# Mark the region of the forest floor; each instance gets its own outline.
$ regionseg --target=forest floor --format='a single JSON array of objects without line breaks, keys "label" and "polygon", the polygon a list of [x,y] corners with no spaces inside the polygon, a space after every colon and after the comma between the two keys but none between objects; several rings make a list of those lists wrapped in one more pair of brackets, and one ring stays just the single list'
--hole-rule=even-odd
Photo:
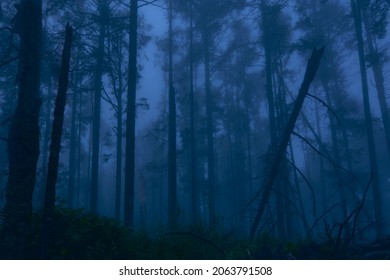
[{"label": "forest floor", "polygon": [[[352,260],[363,259],[390,259],[390,237],[364,244],[351,242],[344,244],[335,240],[329,240],[325,242],[313,241],[304,241],[288,242],[276,239],[269,235],[263,235],[253,241],[235,239],[228,235],[200,228],[193,228],[182,231],[163,233],[152,238],[144,232],[132,232],[112,219],[84,214],[81,210],[71,210],[64,208],[57,208],[55,212],[55,222],[49,243],[48,259],[90,259],[95,260],[104,259],[108,260],[125,259],[153,259],[157,260],[172,259],[190,260],[195,259],[268,259],[298,259],[305,260],[348,259]],[[36,259],[41,225],[40,227],[41,214],[35,213],[33,221],[33,225],[26,259]]]}]

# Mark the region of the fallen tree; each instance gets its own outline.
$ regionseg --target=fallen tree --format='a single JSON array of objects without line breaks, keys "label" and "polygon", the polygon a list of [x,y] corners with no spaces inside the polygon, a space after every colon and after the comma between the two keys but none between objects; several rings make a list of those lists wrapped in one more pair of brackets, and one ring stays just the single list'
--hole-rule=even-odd
[{"label": "fallen tree", "polygon": [[57,180],[59,160],[61,145],[61,141],[63,126],[64,115],[68,85],[70,64],[71,48],[72,43],[73,29],[67,23],[66,27],[66,31],[64,47],[62,57],[58,87],[58,94],[55,103],[54,116],[51,141],[47,177],[46,183],[44,207],[43,212],[42,227],[40,245],[40,250],[41,258],[43,259],[47,258],[48,242],[50,238],[50,234],[53,221],[53,216],[55,205],[56,184]]},{"label": "fallen tree", "polygon": [[[279,168],[287,147],[297,119],[302,107],[305,98],[308,94],[309,87],[314,79],[324,52],[324,47],[318,50],[315,47],[307,65],[305,75],[291,114],[287,123],[287,124],[277,148],[276,152],[271,163],[269,171],[262,184],[262,196],[260,200],[259,207],[257,210],[256,215],[250,230],[250,239],[254,238],[259,224],[270,196],[273,184],[274,184]],[[255,195],[257,196],[260,194],[261,190]]]}]

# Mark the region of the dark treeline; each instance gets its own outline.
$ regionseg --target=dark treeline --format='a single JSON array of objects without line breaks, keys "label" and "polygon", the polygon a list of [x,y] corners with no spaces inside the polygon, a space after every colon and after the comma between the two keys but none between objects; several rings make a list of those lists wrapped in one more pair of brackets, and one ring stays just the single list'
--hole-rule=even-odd
[{"label": "dark treeline", "polygon": [[[389,49],[389,0],[320,1],[316,0],[87,0],[21,0],[0,2],[0,209],[1,245],[6,258],[22,258],[29,244],[34,213],[44,213],[42,235],[48,237],[53,218],[53,198],[58,208],[83,209],[84,213],[112,218],[131,231],[146,231],[151,237],[163,234],[192,234],[200,228],[223,233],[237,240],[253,240],[265,235],[284,241],[331,240],[338,250],[342,244],[361,244],[384,239],[390,231],[390,190]],[[156,92],[144,93],[142,78],[160,75],[166,82],[155,86]],[[57,113],[57,90],[66,100],[65,113]],[[70,57],[69,70],[62,66],[64,43]],[[157,24],[165,26],[165,33],[154,35],[152,27]],[[72,42],[65,42],[66,25],[73,30]],[[45,258],[48,248],[40,238],[41,256]],[[63,118],[62,130],[52,122],[56,117]],[[144,66],[153,63],[154,71],[145,71]]]}]

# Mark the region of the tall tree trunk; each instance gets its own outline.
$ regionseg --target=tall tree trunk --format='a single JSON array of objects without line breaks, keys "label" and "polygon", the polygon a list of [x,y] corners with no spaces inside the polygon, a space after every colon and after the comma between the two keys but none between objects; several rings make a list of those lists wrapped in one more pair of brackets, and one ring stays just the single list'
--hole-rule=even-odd
[{"label": "tall tree trunk", "polygon": [[6,202],[4,210],[3,241],[2,255],[6,258],[16,259],[24,257],[26,253],[27,237],[29,233],[32,213],[32,199],[36,178],[36,170],[39,153],[39,114],[41,103],[41,99],[39,95],[40,87],[41,52],[42,30],[42,4],[41,0],[21,0],[18,9],[18,14],[15,18],[19,20],[17,33],[19,33],[20,39],[18,103],[12,121],[9,132],[8,143],[8,149],[9,171],[6,194]]},{"label": "tall tree trunk", "polygon": [[169,67],[169,82],[169,121],[168,144],[168,227],[172,229],[176,227],[177,221],[177,184],[176,149],[176,111],[175,90],[173,84],[173,38],[172,23],[173,19],[172,8],[172,0],[169,0]]},{"label": "tall tree trunk", "polygon": [[98,197],[99,175],[99,165],[100,143],[100,132],[101,110],[101,102],[102,80],[103,73],[104,53],[104,45],[106,34],[106,21],[108,17],[108,9],[106,0],[101,2],[99,7],[100,11],[100,26],[97,53],[96,69],[94,81],[94,92],[93,115],[92,145],[91,179],[90,186],[91,193],[90,194],[90,211],[93,215],[98,213]]},{"label": "tall tree trunk", "polygon": [[364,105],[365,121],[368,145],[370,165],[370,169],[372,178],[372,186],[374,201],[375,222],[377,238],[383,237],[385,232],[384,228],[383,211],[378,173],[377,165],[376,152],[372,122],[372,117],[371,113],[367,77],[363,38],[362,29],[361,10],[359,1],[351,0],[351,6],[354,19],[356,36],[357,38],[359,59],[361,78],[363,98]]},{"label": "tall tree trunk", "polygon": [[209,223],[210,227],[214,227],[216,222],[215,197],[215,166],[214,159],[215,161],[214,148],[214,139],[213,116],[213,103],[211,89],[210,56],[210,48],[209,35],[207,30],[203,30],[202,34],[203,44],[204,67],[205,71],[205,83],[206,105],[206,112],[207,134],[207,149],[208,181],[208,196],[209,218]]},{"label": "tall tree trunk", "polygon": [[130,13],[129,38],[129,51],[128,80],[127,103],[126,135],[126,147],[125,170],[125,186],[124,209],[124,222],[125,226],[132,228],[134,227],[134,201],[135,157],[135,130],[136,108],[136,98],[137,76],[137,29],[138,11],[137,0],[131,0]]},{"label": "tall tree trunk", "polygon": [[[68,180],[67,199],[67,204],[69,208],[73,208],[74,206],[75,181],[76,177],[76,154],[77,138],[78,136],[76,126],[77,111],[78,99],[78,88],[77,90],[79,79],[79,73],[76,72],[74,75],[73,86],[72,104],[71,115],[71,130],[70,139],[69,162],[69,176]],[[77,60],[76,70],[78,69],[79,63]]]},{"label": "tall tree trunk", "polygon": [[52,101],[54,96],[52,86],[52,77],[50,76],[47,81],[47,97],[45,104],[46,111],[45,118],[45,129],[43,138],[42,153],[42,162],[41,166],[42,172],[41,183],[37,190],[36,189],[37,194],[37,198],[41,206],[43,205],[44,197],[44,191],[46,183],[47,173],[47,165],[49,149],[50,138],[51,126],[51,115]]},{"label": "tall tree trunk", "polygon": [[75,205],[78,209],[81,205],[80,201],[81,185],[81,172],[82,166],[85,166],[82,163],[82,153],[81,149],[82,147],[81,143],[82,127],[82,91],[78,96],[78,126],[77,130],[78,134],[77,157],[77,168],[76,193],[76,201]]},{"label": "tall tree trunk", "polygon": [[270,136],[271,145],[275,144],[276,136],[276,128],[274,96],[273,90],[272,75],[272,66],[271,57],[272,59],[271,51],[268,40],[272,36],[269,31],[269,22],[268,18],[269,18],[267,10],[267,5],[265,1],[261,1],[260,9],[262,16],[262,24],[264,45],[265,61],[266,85],[266,93],[268,105],[269,114],[270,130]]},{"label": "tall tree trunk", "polygon": [[198,192],[196,178],[196,167],[195,142],[196,144],[195,135],[195,111],[194,88],[194,57],[193,59],[194,52],[194,48],[193,39],[194,35],[193,26],[193,0],[190,0],[190,33],[189,31],[190,46],[189,58],[190,64],[190,138],[191,160],[190,164],[191,182],[191,216],[192,223],[196,223],[199,219],[198,202]]},{"label": "tall tree trunk", "polygon": [[[308,233],[309,228],[308,225],[305,208],[303,202],[301,189],[296,168],[294,168],[293,173],[294,187],[295,185],[297,196],[298,204],[300,213],[300,217],[302,221],[305,233]],[[291,161],[294,166],[296,166],[295,155],[294,153],[293,146],[290,141],[289,148],[289,150],[291,158]]]},{"label": "tall tree trunk", "polygon": [[[336,166],[341,166],[341,161],[338,136],[337,138],[336,121],[334,116],[330,111],[328,114],[329,118],[331,135],[332,143],[332,147],[333,155]],[[343,184],[343,180],[338,169],[335,170],[337,176],[338,188],[342,210],[342,215],[341,220],[345,220],[348,216],[347,209],[346,198],[347,200],[345,188],[346,184]],[[331,97],[331,93],[329,88],[328,81],[322,74],[321,76],[321,82],[325,92],[326,101],[329,107],[333,107],[333,103]]]},{"label": "tall tree trunk", "polygon": [[[42,208],[44,203],[44,195],[46,182],[47,172],[47,166],[49,147],[50,141],[52,104],[53,96],[52,83],[52,79],[51,66],[49,61],[45,61],[44,56],[41,62],[41,84],[47,84],[47,95],[43,98],[44,108],[46,108],[45,116],[44,120],[45,124],[45,128],[41,142],[41,151],[40,156],[41,162],[37,161],[40,166],[41,167],[37,167],[41,170],[40,178],[40,182],[37,183],[34,191],[33,204],[33,208]],[[49,10],[47,0],[42,2],[42,8],[43,12],[42,19],[43,22],[42,27],[42,54],[46,53],[47,47],[47,30],[49,14]]]},{"label": "tall tree trunk", "polygon": [[[324,160],[322,156],[319,159],[319,165],[320,171],[319,169],[320,175],[320,181],[321,201],[322,207],[321,209],[323,213],[325,213],[328,206],[326,202],[327,200],[327,194],[325,186],[326,180],[324,164]],[[326,153],[324,145],[322,143],[322,134],[320,122],[320,119],[318,105],[316,102],[315,112],[316,124],[318,138],[319,150],[322,154]],[[308,121],[306,122],[310,124]],[[314,134],[314,130],[313,128],[313,132]]]},{"label": "tall tree trunk", "polygon": [[[263,32],[263,46],[265,58],[266,91],[266,95],[268,106],[269,127],[270,137],[270,154],[272,154],[275,147],[277,136],[277,131],[276,106],[274,90],[276,86],[274,82],[273,75],[275,71],[272,66],[276,64],[271,62],[273,62],[273,56],[272,49],[270,45],[270,40],[272,40],[272,35],[270,31],[270,27],[272,19],[269,14],[269,5],[266,1],[262,0],[260,3],[261,21],[261,25]],[[284,204],[283,199],[281,194],[282,188],[282,181],[277,179],[275,184],[275,188],[278,194],[275,199],[276,199],[277,215],[277,228],[280,239],[285,239],[285,225]]]},{"label": "tall tree trunk", "polygon": [[369,53],[369,57],[371,58],[370,62],[372,69],[373,73],[380,107],[383,125],[384,130],[386,139],[386,143],[389,156],[390,158],[390,124],[389,111],[386,99],[386,94],[384,82],[383,71],[383,65],[381,64],[381,60],[380,55],[378,50],[374,44],[374,39],[373,39],[369,28],[370,24],[367,12],[362,8],[363,16],[363,21],[365,29],[366,36]]},{"label": "tall tree trunk", "polygon": [[[119,83],[118,88],[119,88],[118,93],[118,99],[117,122],[117,140],[116,155],[117,153],[116,162],[116,180],[115,201],[115,220],[120,221],[121,198],[122,186],[122,153],[123,149],[122,148],[123,126],[123,106],[122,97],[123,79],[121,71],[119,71],[119,75],[118,80]],[[118,68],[121,69],[121,66]]]},{"label": "tall tree trunk", "polygon": [[[252,158],[252,154],[251,133],[251,120],[249,108],[250,106],[250,101],[249,92],[245,89],[244,95],[245,117],[246,128],[245,128],[247,152],[247,166],[248,170],[247,173],[248,189],[246,197],[246,199],[250,199],[252,195],[253,191],[253,184],[252,179],[253,175]],[[246,234],[249,232],[250,228],[250,220],[248,219],[247,223],[245,226]]]},{"label": "tall tree trunk", "polygon": [[40,254],[41,258],[47,258],[48,243],[50,239],[53,219],[53,215],[55,203],[56,183],[57,179],[62,132],[65,107],[68,83],[70,59],[73,29],[68,24],[66,27],[66,34],[64,48],[63,50],[58,88],[58,92],[55,103],[54,115],[49,157],[48,170],[48,174],[46,182],[45,197],[43,216],[42,225],[42,229],[40,241],[41,249]]}]

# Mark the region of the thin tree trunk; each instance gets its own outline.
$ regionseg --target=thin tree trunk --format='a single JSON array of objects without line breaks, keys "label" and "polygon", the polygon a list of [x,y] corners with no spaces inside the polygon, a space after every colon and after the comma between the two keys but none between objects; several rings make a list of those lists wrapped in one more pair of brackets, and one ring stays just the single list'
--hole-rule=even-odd
[{"label": "thin tree trunk", "polygon": [[273,89],[272,77],[271,50],[269,46],[268,38],[273,37],[269,33],[269,26],[267,10],[267,5],[265,1],[261,1],[260,8],[262,16],[262,23],[264,46],[265,59],[266,85],[266,93],[268,105],[269,114],[270,130],[270,137],[271,145],[275,144],[276,138],[276,128],[274,96]]},{"label": "thin tree trunk", "polygon": [[134,226],[134,206],[135,162],[135,130],[136,108],[136,98],[137,76],[137,29],[138,11],[137,0],[131,0],[130,13],[129,40],[128,88],[127,97],[127,108],[126,131],[126,147],[125,170],[125,186],[124,209],[124,223],[126,227],[133,228]]},{"label": "thin tree trunk", "polygon": [[[118,99],[117,122],[117,147],[116,152],[117,156],[116,161],[116,174],[115,209],[115,220],[120,221],[121,198],[122,186],[122,152],[123,122],[123,115],[122,92],[122,87],[123,89],[122,80],[122,75],[120,71],[118,79],[119,81]],[[121,69],[121,67],[118,68]]]},{"label": "thin tree trunk", "polygon": [[215,217],[216,213],[215,208],[215,166],[214,159],[215,161],[214,148],[214,140],[213,117],[213,103],[211,90],[210,57],[210,53],[209,36],[207,30],[203,30],[202,37],[203,35],[203,53],[204,57],[205,79],[206,108],[207,137],[207,147],[208,181],[208,196],[209,218],[209,223],[210,227],[214,227],[216,221]]},{"label": "thin tree trunk", "polygon": [[[286,123],[287,116],[285,116],[285,95],[282,91],[283,80],[282,76],[282,72],[283,68],[281,62],[280,56],[281,55],[277,54],[269,59],[272,59],[271,64],[275,65],[275,69],[271,69],[272,82],[274,95],[274,107],[275,114],[274,119],[275,131],[273,132],[276,136],[275,141],[281,136],[276,131],[282,131]],[[288,198],[288,188],[283,188],[285,184],[284,181],[288,178],[287,173],[287,169],[286,162],[282,162],[279,168],[279,172],[280,176],[275,180],[276,197],[277,215],[277,226],[279,238],[286,241],[288,235],[287,232],[289,219],[288,214],[290,210],[290,202]],[[276,143],[272,142],[274,144]]]},{"label": "thin tree trunk", "polygon": [[[341,166],[341,160],[339,147],[339,143],[338,139],[337,134],[335,119],[334,115],[330,111],[328,114],[329,118],[331,134],[332,142],[332,149],[335,162],[336,166]],[[335,170],[337,176],[338,184],[338,190],[340,195],[340,199],[342,210],[342,215],[341,220],[345,220],[348,216],[347,209],[346,198],[347,200],[345,188],[347,185],[343,184],[343,180],[338,169]],[[331,95],[329,87],[328,82],[325,77],[321,74],[321,82],[325,92],[326,99],[328,106],[332,107],[332,102]]]},{"label": "thin tree trunk", "polygon": [[[253,189],[252,176],[253,178],[252,163],[252,154],[251,133],[251,121],[249,109],[250,100],[248,92],[245,92],[244,102],[245,106],[245,114],[246,130],[246,134],[247,156],[247,161],[248,171],[247,175],[248,187],[248,192],[246,198],[247,199],[249,199],[252,195]],[[249,218],[245,226],[246,233],[247,235],[250,229],[250,221]]]},{"label": "thin tree trunk", "polygon": [[[42,151],[40,157],[42,162],[40,168],[41,172],[40,176],[40,182],[36,186],[34,193],[33,207],[38,209],[43,207],[44,201],[44,196],[47,174],[47,166],[49,145],[50,141],[51,123],[51,112],[53,96],[52,83],[52,74],[50,68],[50,62],[45,62],[43,58],[41,61],[41,74],[42,78],[47,85],[47,95],[44,99],[44,108],[46,108],[45,117],[45,129],[43,139],[41,140],[42,146]],[[47,25],[49,10],[47,4],[45,0],[42,4],[42,10],[44,10],[42,17],[43,22],[42,29],[42,54],[47,50],[47,36],[44,35],[47,34]]]},{"label": "thin tree trunk", "polygon": [[381,113],[384,131],[385,132],[386,142],[387,147],[389,156],[390,158],[390,124],[389,111],[386,99],[386,94],[382,67],[380,59],[380,55],[374,43],[374,39],[372,37],[369,26],[369,21],[367,13],[363,8],[363,20],[369,52],[369,57],[371,57],[371,61],[370,61],[372,69],[374,75],[375,85],[377,92]]},{"label": "thin tree trunk", "polygon": [[280,164],[284,155],[297,119],[308,91],[310,85],[313,80],[318,69],[319,64],[325,48],[318,50],[314,49],[307,66],[305,76],[291,114],[279,144],[275,153],[274,159],[272,161],[270,170],[263,182],[263,192],[255,218],[251,228],[250,237],[252,239],[254,238],[259,224],[263,214],[279,169]]},{"label": "thin tree trunk", "polygon": [[[322,156],[319,158],[320,178],[320,183],[321,197],[322,211],[324,214],[328,206],[326,202],[327,201],[327,194],[325,186],[326,181],[325,177],[324,160]],[[318,138],[319,150],[322,154],[327,152],[323,149],[325,148],[322,142],[322,134],[321,130],[319,113],[318,106],[315,107],[315,111],[316,125]],[[310,125],[309,121],[306,122]],[[315,133],[314,129],[313,128],[313,133]]]},{"label": "thin tree trunk", "polygon": [[[308,233],[309,228],[308,225],[305,208],[303,202],[301,189],[298,178],[297,170],[294,167],[293,174],[294,184],[296,188],[298,204],[299,205],[300,215],[304,227],[305,233]],[[296,166],[295,156],[293,148],[291,142],[290,143],[289,148],[291,157],[291,161],[294,166]]]},{"label": "thin tree trunk", "polygon": [[383,236],[385,232],[384,228],[383,211],[377,165],[376,153],[372,123],[372,117],[371,113],[367,77],[363,38],[362,32],[361,9],[359,3],[359,1],[351,0],[351,6],[353,14],[355,26],[355,30],[358,44],[358,49],[360,68],[362,88],[364,106],[365,120],[369,154],[371,176],[372,178],[372,186],[374,201],[375,222],[377,238],[379,238]]},{"label": "thin tree trunk", "polygon": [[[261,19],[263,34],[263,46],[265,58],[266,91],[266,95],[268,106],[269,125],[270,139],[270,155],[274,151],[277,137],[277,133],[276,106],[274,90],[275,85],[273,77],[272,56],[272,50],[270,46],[270,38],[272,38],[272,34],[270,34],[270,17],[268,13],[268,3],[265,1],[261,1],[260,4]],[[276,180],[275,187],[278,193],[275,199],[276,200],[277,214],[277,230],[280,238],[283,239],[285,238],[285,225],[284,204],[283,199],[281,195],[281,184],[280,180]]]},{"label": "thin tree trunk", "polygon": [[177,222],[177,186],[176,147],[176,111],[175,90],[173,84],[173,38],[172,23],[173,19],[172,10],[172,0],[169,0],[169,82],[168,80],[169,88],[169,121],[168,144],[168,227],[171,229],[175,229]]},{"label": "thin tree trunk", "polygon": [[[79,80],[79,74],[76,72],[74,75],[73,88],[71,116],[72,117],[71,124],[70,146],[69,155],[69,176],[68,181],[67,198],[67,202],[68,208],[73,208],[74,206],[75,180],[76,170],[76,148],[77,143],[76,138],[78,137],[76,129],[76,120],[78,100],[78,90],[77,88]],[[79,64],[77,61],[77,65]]]},{"label": "thin tree trunk", "polygon": [[104,43],[106,34],[106,22],[108,9],[106,0],[104,0],[100,6],[100,25],[98,45],[97,54],[97,59],[94,86],[93,120],[92,141],[92,153],[91,172],[90,191],[91,189],[90,198],[90,211],[93,215],[98,213],[98,200],[99,178],[99,165],[100,143],[100,132],[101,110],[101,102],[102,80],[103,73],[104,53]]},{"label": "thin tree trunk", "polygon": [[51,118],[52,112],[51,112],[53,96],[52,84],[52,80],[51,75],[48,79],[47,99],[45,103],[46,112],[45,117],[45,130],[43,139],[42,152],[42,163],[41,167],[42,171],[41,183],[40,187],[36,191],[38,192],[37,196],[39,202],[41,206],[43,205],[45,188],[47,175],[47,165],[49,149],[50,138],[51,126],[50,127],[51,122]]},{"label": "thin tree trunk", "polygon": [[77,130],[78,132],[77,157],[77,170],[76,199],[76,203],[75,205],[78,209],[80,206],[80,202],[81,182],[81,173],[82,161],[81,144],[82,124],[82,109],[81,111],[82,105],[82,95],[81,91],[78,97],[78,126]]},{"label": "thin tree trunk", "polygon": [[189,36],[190,40],[190,51],[189,55],[190,65],[190,131],[191,159],[190,166],[191,180],[191,210],[192,214],[191,219],[194,224],[199,220],[198,199],[198,192],[196,178],[196,166],[195,143],[195,111],[194,88],[194,68],[193,47],[194,49],[193,38],[194,34],[193,27],[193,0],[190,0],[190,32]]}]

